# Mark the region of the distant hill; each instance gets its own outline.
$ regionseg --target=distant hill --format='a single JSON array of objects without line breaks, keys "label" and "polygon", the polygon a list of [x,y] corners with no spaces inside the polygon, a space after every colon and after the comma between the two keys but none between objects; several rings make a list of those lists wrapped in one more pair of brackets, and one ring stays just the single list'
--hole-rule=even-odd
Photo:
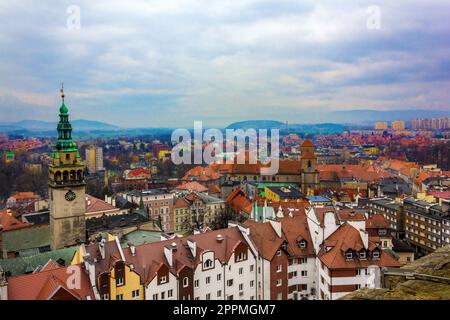
[{"label": "distant hill", "polygon": [[389,111],[367,110],[322,111],[301,111],[292,113],[289,117],[288,127],[285,122],[270,120],[251,120],[232,123],[226,128],[233,129],[247,129],[251,128],[258,129],[271,129],[276,128],[282,130],[288,128],[292,130],[316,131],[325,132],[329,129],[332,133],[343,129],[342,125],[372,125],[377,121],[385,121],[389,122],[397,120],[401,120],[408,122],[414,119],[423,118],[429,118],[450,117],[450,111],[432,110],[417,110],[409,109],[407,110],[395,110]]},{"label": "distant hill", "polygon": [[[33,132],[37,132],[56,131],[57,122],[50,122],[35,120],[23,120],[18,122],[6,123],[0,123],[0,131],[8,132],[15,131],[19,131],[23,130]],[[81,119],[71,121],[74,130],[79,131],[109,131],[120,130],[120,127],[106,123],[97,121],[85,120]]]},{"label": "distant hill", "polygon": [[345,129],[343,125],[339,124],[330,123],[308,124],[288,124],[277,121],[265,120],[250,120],[248,121],[243,121],[230,124],[226,129],[239,129],[246,130],[252,128],[256,130],[263,129],[278,129],[282,132],[298,133],[319,134],[335,134],[340,133]]},{"label": "distant hill", "polygon": [[280,129],[284,126],[285,128],[285,124],[281,122],[277,121],[269,120],[250,120],[246,121],[236,122],[229,125],[226,129],[242,129],[244,130],[252,128],[255,129]]}]

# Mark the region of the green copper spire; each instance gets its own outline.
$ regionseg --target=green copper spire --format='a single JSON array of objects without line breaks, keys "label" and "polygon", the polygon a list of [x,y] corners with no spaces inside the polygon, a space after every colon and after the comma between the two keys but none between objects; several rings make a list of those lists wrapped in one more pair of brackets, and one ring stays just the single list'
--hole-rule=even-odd
[{"label": "green copper spire", "polygon": [[72,139],[71,135],[72,131],[72,127],[69,121],[69,116],[68,109],[65,104],[64,99],[65,97],[63,85],[61,91],[61,97],[62,101],[60,109],[60,115],[59,113],[60,120],[57,126],[58,136],[56,147],[57,151],[78,151],[76,143]]}]

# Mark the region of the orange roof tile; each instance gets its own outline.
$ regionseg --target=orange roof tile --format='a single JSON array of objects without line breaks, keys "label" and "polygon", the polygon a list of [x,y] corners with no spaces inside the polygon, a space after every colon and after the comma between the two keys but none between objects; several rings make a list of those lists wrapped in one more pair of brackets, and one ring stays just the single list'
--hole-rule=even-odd
[{"label": "orange roof tile", "polygon": [[[365,259],[360,259],[356,258],[350,259],[345,259],[345,252],[350,249],[353,251],[358,252],[362,249],[364,249],[364,244],[361,238],[360,232],[347,222],[345,222],[332,234],[325,240],[324,245],[328,250],[326,251],[322,248],[318,255],[321,262],[325,264],[329,269],[366,268],[371,265],[376,265],[382,267],[399,267],[403,265],[391,256],[380,249],[380,259],[373,259],[369,256]],[[373,251],[377,247],[375,243],[369,241],[369,247],[365,249]]]},{"label": "orange roof tile", "polygon": [[26,228],[31,226],[32,225],[21,221],[9,214],[8,215],[8,210],[2,210],[4,211],[0,211],[0,223],[2,231],[8,231]]},{"label": "orange roof tile", "polygon": [[191,182],[186,182],[182,184],[175,188],[175,189],[180,190],[186,190],[190,191],[203,192],[208,191],[208,188],[195,181],[189,181]]},{"label": "orange roof tile", "polygon": [[118,210],[119,209],[106,202],[100,199],[94,197],[90,195],[86,194],[86,213],[92,213],[106,211],[114,210]]},{"label": "orange roof tile", "polygon": [[386,228],[390,228],[390,224],[384,216],[383,214],[375,214],[371,216],[366,220],[366,229]]},{"label": "orange roof tile", "polygon": [[78,271],[80,276],[80,289],[70,289],[66,284],[69,277],[73,275],[72,271],[68,270],[69,267],[61,267],[57,269],[46,270],[41,272],[8,278],[8,300],[48,300],[52,299],[54,293],[59,289],[65,290],[77,299],[85,299],[89,296],[94,300],[94,295],[87,275],[81,268],[81,265],[75,265],[70,268],[80,268]]}]

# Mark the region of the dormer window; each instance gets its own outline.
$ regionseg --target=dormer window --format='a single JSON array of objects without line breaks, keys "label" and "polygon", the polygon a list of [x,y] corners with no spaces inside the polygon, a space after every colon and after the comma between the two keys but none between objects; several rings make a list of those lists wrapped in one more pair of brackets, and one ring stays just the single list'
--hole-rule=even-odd
[{"label": "dormer window", "polygon": [[211,259],[207,259],[204,263],[203,265],[203,269],[209,269],[213,267],[213,263]]},{"label": "dormer window", "polygon": [[242,252],[240,252],[237,257],[236,261],[238,262],[243,261],[247,259],[247,257],[246,253]]},{"label": "dormer window", "polygon": [[307,242],[304,240],[300,240],[298,243],[299,247],[303,249],[305,249],[307,245]]},{"label": "dormer window", "polygon": [[353,259],[353,252],[351,250],[347,250],[349,251],[346,251],[345,256],[346,259]]},{"label": "dormer window", "polygon": [[161,276],[160,279],[160,284],[166,283],[167,281],[167,277],[165,276]]},{"label": "dormer window", "polygon": [[366,252],[365,250],[361,250],[359,253],[359,258],[365,260],[366,258]]},{"label": "dormer window", "polygon": [[377,249],[376,251],[373,251],[372,255],[373,259],[379,259],[380,257],[380,253]]}]

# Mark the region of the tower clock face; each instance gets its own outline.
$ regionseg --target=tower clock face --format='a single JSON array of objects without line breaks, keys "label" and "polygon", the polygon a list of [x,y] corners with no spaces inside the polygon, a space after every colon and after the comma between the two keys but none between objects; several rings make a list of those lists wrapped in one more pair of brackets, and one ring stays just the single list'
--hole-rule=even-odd
[{"label": "tower clock face", "polygon": [[72,201],[75,200],[76,196],[76,195],[73,191],[69,190],[65,195],[65,199],[68,201]]}]

